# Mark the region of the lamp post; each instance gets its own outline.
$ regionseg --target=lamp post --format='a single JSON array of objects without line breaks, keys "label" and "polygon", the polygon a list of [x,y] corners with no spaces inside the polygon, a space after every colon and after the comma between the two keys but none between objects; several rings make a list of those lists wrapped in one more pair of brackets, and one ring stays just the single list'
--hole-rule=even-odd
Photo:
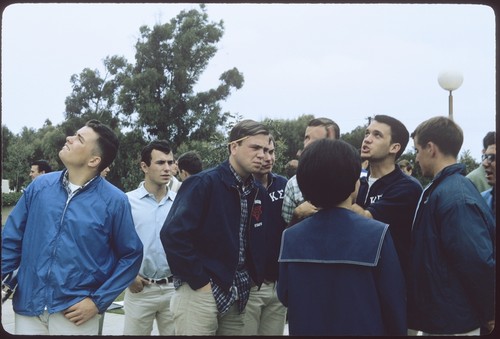
[{"label": "lamp post", "polygon": [[439,74],[438,78],[438,82],[441,87],[449,92],[449,118],[453,121],[453,102],[452,91],[456,90],[462,85],[463,81],[463,77],[460,72],[452,71],[444,71]]}]

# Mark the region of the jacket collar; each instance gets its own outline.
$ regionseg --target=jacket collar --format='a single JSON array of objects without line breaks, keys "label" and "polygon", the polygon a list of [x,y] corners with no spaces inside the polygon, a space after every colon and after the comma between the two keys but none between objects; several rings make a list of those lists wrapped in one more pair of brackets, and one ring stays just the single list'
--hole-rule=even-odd
[{"label": "jacket collar", "polygon": [[457,163],[452,165],[448,166],[443,169],[438,173],[436,175],[432,181],[432,183],[438,183],[443,180],[447,177],[457,173],[463,175],[465,175],[465,165],[460,163]]},{"label": "jacket collar", "polygon": [[[229,161],[227,160],[225,161],[219,165],[221,176],[221,178],[223,182],[228,188],[233,187],[241,186],[242,182],[237,179],[236,175],[230,167]],[[248,184],[255,185],[256,181],[251,174],[247,180]]]}]

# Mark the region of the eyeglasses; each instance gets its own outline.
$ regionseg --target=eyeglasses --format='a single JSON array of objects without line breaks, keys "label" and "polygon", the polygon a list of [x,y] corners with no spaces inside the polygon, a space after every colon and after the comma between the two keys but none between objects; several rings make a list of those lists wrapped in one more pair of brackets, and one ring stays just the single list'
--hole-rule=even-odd
[{"label": "eyeglasses", "polygon": [[486,161],[489,163],[491,163],[496,161],[496,154],[483,154],[481,157],[482,161],[488,160]]}]

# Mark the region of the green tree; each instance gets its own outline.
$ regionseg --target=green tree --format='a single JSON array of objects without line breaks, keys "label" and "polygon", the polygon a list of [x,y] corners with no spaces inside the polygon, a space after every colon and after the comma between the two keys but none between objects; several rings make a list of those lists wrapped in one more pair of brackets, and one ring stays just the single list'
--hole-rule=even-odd
[{"label": "green tree", "polygon": [[78,75],[75,74],[71,76],[70,81],[72,85],[72,92],[65,100],[66,109],[65,114],[66,120],[63,126],[69,135],[71,130],[76,130],[85,124],[85,122],[91,119],[96,119],[108,125],[114,129],[119,127],[122,118],[126,123],[126,119],[121,115],[122,109],[117,103],[118,92],[130,71],[131,67],[123,57],[113,56],[104,59],[105,74],[102,78],[98,69],[93,70],[86,68]]},{"label": "green tree", "polygon": [[341,139],[345,141],[355,147],[356,149],[360,150],[365,134],[366,129],[368,125],[363,125],[365,126],[358,126],[353,130],[350,132],[346,132],[348,133],[341,134]]},{"label": "green tree", "polygon": [[470,150],[464,150],[461,154],[458,161],[466,166],[466,174],[468,174],[469,173],[480,165],[480,163],[477,163],[470,153]]},{"label": "green tree", "polygon": [[224,31],[223,22],[216,23],[210,22],[204,5],[200,5],[200,10],[182,11],[168,23],[155,25],[152,29],[144,25],[140,29],[140,37],[136,45],[136,62],[131,71],[130,77],[123,80],[122,87],[118,100],[124,114],[129,116],[136,126],[143,129],[151,137],[170,140],[174,150],[188,138],[192,140],[205,140],[217,132],[217,128],[224,125],[230,116],[228,112],[221,113],[220,102],[226,99],[233,89],[240,89],[244,83],[243,75],[234,67],[219,76],[220,83],[217,88],[195,93],[194,88],[210,60],[217,51],[216,43],[221,39]]}]

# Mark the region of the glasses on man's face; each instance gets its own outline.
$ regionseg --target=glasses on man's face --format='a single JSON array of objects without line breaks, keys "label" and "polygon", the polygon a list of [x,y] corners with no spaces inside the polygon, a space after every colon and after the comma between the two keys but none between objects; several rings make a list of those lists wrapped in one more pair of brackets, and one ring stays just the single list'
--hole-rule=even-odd
[{"label": "glasses on man's face", "polygon": [[496,161],[496,154],[483,154],[481,157],[482,161],[488,160],[486,161],[489,163],[491,163]]}]

